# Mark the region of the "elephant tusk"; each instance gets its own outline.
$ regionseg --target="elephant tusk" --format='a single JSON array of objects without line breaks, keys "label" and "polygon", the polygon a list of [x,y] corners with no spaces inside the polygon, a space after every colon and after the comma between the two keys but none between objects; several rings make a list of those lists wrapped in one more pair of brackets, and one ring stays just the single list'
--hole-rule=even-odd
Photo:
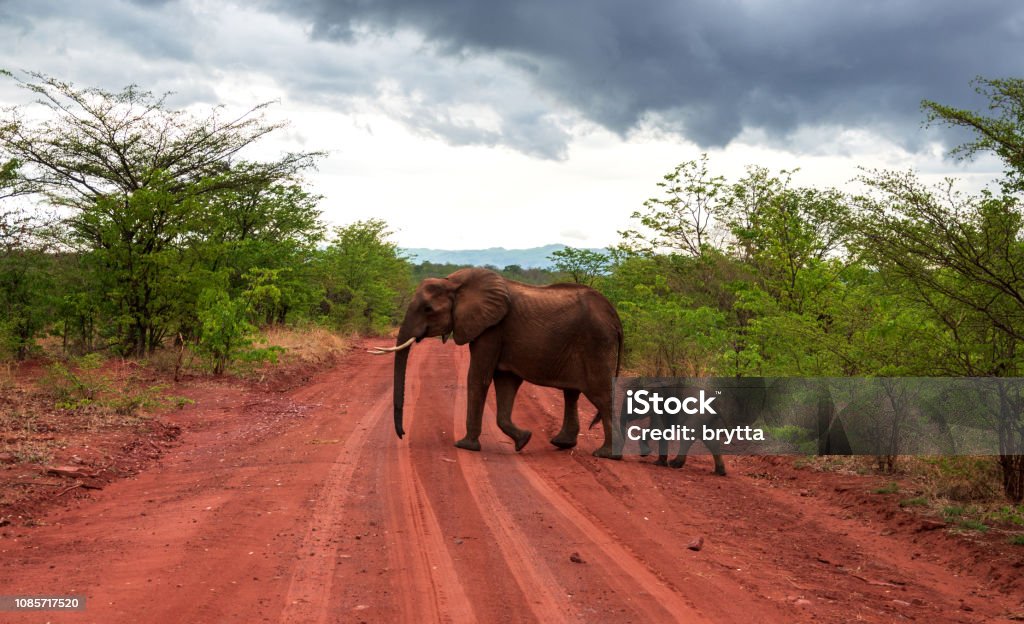
[{"label": "elephant tusk", "polygon": [[366,351],[369,353],[379,355],[391,353],[407,349],[415,340],[415,338],[410,338],[403,344],[393,347],[377,347]]}]

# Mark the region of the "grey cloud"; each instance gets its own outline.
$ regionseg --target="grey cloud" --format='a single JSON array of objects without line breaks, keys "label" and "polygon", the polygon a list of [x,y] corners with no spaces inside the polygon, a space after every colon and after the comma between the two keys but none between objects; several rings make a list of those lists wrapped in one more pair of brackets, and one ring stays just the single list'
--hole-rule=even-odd
[{"label": "grey cloud", "polygon": [[173,102],[182,104],[214,100],[212,91],[188,70],[196,65],[195,42],[203,40],[204,28],[194,15],[175,3],[144,3],[116,0],[107,2],[85,1],[69,3],[46,1],[6,0],[0,3],[0,51],[4,67],[10,70],[38,71],[81,85],[117,90],[129,84],[135,84],[158,93],[174,91]]},{"label": "grey cloud", "polygon": [[[431,0],[262,0],[260,14],[250,5],[210,5],[164,0],[83,1],[71,3],[0,0],[0,50],[14,69],[40,69],[77,83],[116,88],[133,81],[156,91],[170,88],[178,92],[174,102],[210,101],[217,77],[237,70],[270,76],[297,98],[351,111],[369,103],[420,132],[456,144],[502,145],[542,158],[565,158],[574,122],[589,121],[624,136],[642,127],[672,132],[709,147],[725,145],[748,128],[769,140],[798,148],[801,128],[827,126],[870,128],[913,149],[934,135],[920,132],[920,100],[926,98],[961,106],[982,106],[968,84],[972,77],[1024,75],[1024,5],[1012,0],[869,0],[829,3],[810,0],[680,0],[675,2],[602,0]],[[494,114],[483,121],[458,112],[461,106]]]},{"label": "grey cloud", "polygon": [[309,25],[314,38],[352,42],[369,33],[389,33],[407,29],[421,33],[441,57],[491,55],[521,69],[531,85],[590,120],[624,135],[652,114],[703,146],[723,146],[749,126],[780,140],[802,125],[867,126],[902,139],[906,145],[920,140],[920,101],[926,98],[959,105],[977,105],[968,83],[976,75],[996,76],[1021,75],[1024,44],[1020,36],[1024,19],[1024,5],[1011,1],[918,0],[898,3],[876,0],[859,2],[773,1],[676,2],[597,0],[528,0],[519,2],[382,0],[376,1],[283,0],[270,6]]}]

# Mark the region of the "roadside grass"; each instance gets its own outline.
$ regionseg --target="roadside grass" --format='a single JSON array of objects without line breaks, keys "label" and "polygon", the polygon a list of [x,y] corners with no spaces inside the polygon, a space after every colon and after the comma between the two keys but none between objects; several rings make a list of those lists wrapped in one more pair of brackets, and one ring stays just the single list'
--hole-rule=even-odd
[{"label": "roadside grass", "polygon": [[[306,326],[274,326],[261,329],[255,341],[260,350],[272,353],[273,358],[239,359],[231,363],[228,368],[231,373],[246,378],[264,374],[270,370],[297,365],[309,365],[318,366],[331,362],[349,349],[354,340],[353,336],[343,336],[319,326],[310,325]],[[157,351],[144,362],[161,373],[173,375],[176,382],[185,373],[191,376],[205,376],[210,374],[209,362],[196,352],[191,344],[180,344]]]},{"label": "roadside grass", "polygon": [[899,507],[925,507],[929,506],[929,502],[926,498],[922,497],[915,497],[913,498],[904,499],[899,502]]},{"label": "roadside grass", "polygon": [[0,454],[7,456],[6,463],[47,464],[64,455],[63,451],[91,436],[138,430],[146,425],[155,411],[186,404],[188,399],[170,394],[168,384],[159,382],[159,377],[142,364],[119,358],[107,358],[95,353],[87,356],[53,360],[48,363],[29,363],[21,372],[11,364],[0,368]]},{"label": "roadside grass", "polygon": [[826,456],[822,457],[801,458],[795,465],[809,469],[863,475],[887,474],[898,479],[869,490],[873,494],[905,494],[898,504],[905,511],[940,517],[951,528],[958,531],[983,533],[995,529],[1008,533],[1010,543],[1024,546],[1024,504],[1009,505],[1002,492],[1001,474],[996,457],[984,456],[919,457],[903,456],[897,457],[895,473],[879,473],[875,458],[867,456]]},{"label": "roadside grass", "polygon": [[[0,488],[0,526],[27,508],[52,496],[49,487],[34,484],[40,468],[48,466],[78,466],[112,475],[133,470],[140,458],[153,457],[177,429],[153,417],[158,413],[192,404],[192,399],[176,395],[173,389],[182,376],[200,380],[213,378],[209,361],[190,350],[188,344],[169,345],[145,359],[127,359],[101,352],[75,357],[65,356],[60,341],[51,341],[38,350],[38,357],[26,362],[0,361],[0,480],[16,482],[20,487]],[[280,357],[274,362],[244,361],[229,370],[236,379],[291,377],[327,365],[348,349],[355,339],[342,337],[318,327],[300,328],[275,328],[262,333],[260,345],[269,345]]]},{"label": "roadside grass", "polygon": [[896,482],[890,482],[890,483],[882,487],[872,490],[872,493],[877,494],[893,494],[898,493],[899,489],[899,484]]},{"label": "roadside grass", "polygon": [[319,326],[293,327],[275,326],[262,330],[261,334],[266,341],[266,346],[283,348],[282,362],[286,364],[293,363],[322,364],[332,361],[350,348],[354,340],[352,336],[343,336]]}]

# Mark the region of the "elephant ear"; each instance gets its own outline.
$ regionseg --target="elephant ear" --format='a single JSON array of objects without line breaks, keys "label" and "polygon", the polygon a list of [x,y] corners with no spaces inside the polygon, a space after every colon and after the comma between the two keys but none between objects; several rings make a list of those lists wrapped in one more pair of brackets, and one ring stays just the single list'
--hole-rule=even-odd
[{"label": "elephant ear", "polygon": [[488,328],[498,323],[508,312],[510,299],[504,278],[491,271],[484,269],[471,268],[459,270],[446,278],[455,285],[453,337],[456,344],[463,345],[475,339]]}]

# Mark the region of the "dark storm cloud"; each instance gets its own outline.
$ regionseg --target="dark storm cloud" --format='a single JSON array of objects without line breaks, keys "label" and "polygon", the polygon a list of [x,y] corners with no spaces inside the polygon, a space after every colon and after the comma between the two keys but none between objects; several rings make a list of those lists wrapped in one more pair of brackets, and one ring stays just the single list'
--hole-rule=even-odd
[{"label": "dark storm cloud", "polygon": [[761,130],[767,138],[801,152],[821,148],[821,132],[794,133],[810,126],[869,128],[912,148],[922,143],[920,100],[926,98],[960,106],[982,107],[968,84],[974,76],[1024,76],[1024,4],[1011,0],[870,0],[831,2],[800,0],[681,0],[677,2],[602,0],[263,0],[259,5],[179,2],[172,0],[55,1],[0,0],[0,67],[38,69],[81,84],[118,88],[132,81],[152,90],[177,90],[176,103],[210,100],[218,80],[244,72],[269,76],[297,100],[318,102],[342,111],[378,109],[417,131],[456,144],[501,145],[542,158],[565,158],[574,125],[580,118],[624,135],[640,127],[676,133],[707,147],[725,145],[745,129]]},{"label": "dark storm cloud", "polygon": [[[850,127],[870,127],[911,144],[920,138],[920,101],[925,98],[960,105],[977,105],[968,82],[978,74],[993,77],[1024,75],[1024,5],[1014,1],[945,1],[941,0],[832,2],[806,1],[705,1],[531,0],[512,2],[457,0],[379,0],[282,0],[270,6],[309,25],[313,38],[353,42],[369,34],[413,30],[432,44],[433,54],[457,58],[491,54],[524,72],[533,87],[588,119],[624,135],[647,117],[705,146],[725,145],[746,127],[759,128],[780,139],[802,125],[832,124]],[[528,119],[521,132],[532,134]]]}]

